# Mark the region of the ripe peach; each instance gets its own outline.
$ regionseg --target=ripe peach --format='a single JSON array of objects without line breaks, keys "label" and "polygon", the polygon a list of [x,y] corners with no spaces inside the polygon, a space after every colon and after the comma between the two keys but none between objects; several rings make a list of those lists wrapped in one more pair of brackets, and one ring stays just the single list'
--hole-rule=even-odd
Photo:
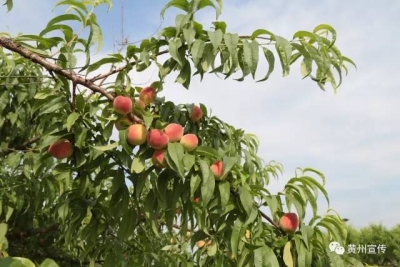
[{"label": "ripe peach", "polygon": [[152,157],[152,163],[156,166],[154,167],[160,168],[164,168],[165,166],[166,161],[164,155],[165,150],[155,150]]},{"label": "ripe peach", "polygon": [[131,124],[132,126],[132,123],[128,117],[127,116],[123,116],[123,117],[118,119],[115,123],[115,126],[118,131],[127,129]]},{"label": "ripe peach", "polygon": [[62,140],[59,140],[50,145],[47,151],[47,153],[54,157],[58,159],[62,159],[70,157],[73,153],[73,149],[72,145],[69,140],[64,139],[60,139]]},{"label": "ripe peach", "polygon": [[191,113],[191,117],[192,121],[196,122],[200,121],[203,115],[203,113],[200,107],[196,106],[194,106],[192,111]]},{"label": "ripe peach", "polygon": [[221,161],[217,161],[212,164],[210,168],[215,177],[216,180],[221,180],[225,177],[222,177],[223,171],[223,162]]},{"label": "ripe peach", "polygon": [[205,241],[204,240],[201,240],[197,241],[197,245],[200,249],[201,248],[205,245]]},{"label": "ripe peach", "polygon": [[145,126],[141,124],[135,124],[128,127],[127,139],[128,143],[132,144],[133,145],[141,145],[145,143],[146,141],[147,136],[148,132]]},{"label": "ripe peach", "polygon": [[196,135],[192,134],[186,134],[181,138],[180,142],[185,150],[188,151],[192,151],[196,149],[198,145],[198,139]]},{"label": "ripe peach", "polygon": [[132,110],[132,100],[128,97],[122,96],[118,96],[114,99],[113,104],[113,106],[115,111],[120,114],[127,114],[131,112]]},{"label": "ripe peach", "polygon": [[180,141],[183,135],[184,131],[183,127],[179,124],[175,123],[170,123],[172,124],[168,124],[164,129],[165,134],[169,137],[169,142],[176,142]]},{"label": "ripe peach", "polygon": [[286,213],[280,218],[279,225],[283,231],[284,230],[286,232],[295,232],[299,225],[299,221],[298,216],[294,213]]},{"label": "ripe peach", "polygon": [[139,99],[146,105],[150,104],[150,103],[154,102],[154,101],[156,97],[156,90],[154,88],[150,87],[146,87],[142,89],[139,95]]},{"label": "ripe peach", "polygon": [[169,142],[169,138],[162,130],[156,129],[151,129],[147,137],[147,142],[149,146],[157,150],[163,149],[167,146]]}]

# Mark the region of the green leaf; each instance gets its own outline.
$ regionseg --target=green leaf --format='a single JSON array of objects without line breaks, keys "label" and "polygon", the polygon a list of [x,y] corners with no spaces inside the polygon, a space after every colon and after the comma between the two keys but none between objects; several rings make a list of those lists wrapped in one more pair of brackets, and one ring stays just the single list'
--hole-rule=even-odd
[{"label": "green leaf", "polygon": [[313,33],[306,31],[298,31],[293,35],[293,39],[299,38],[298,39],[304,40],[304,38],[309,38],[311,42],[312,41],[316,41],[321,42],[319,36]]},{"label": "green leaf", "polygon": [[194,64],[196,66],[199,64],[201,59],[202,59],[205,46],[205,42],[203,40],[199,39],[198,39],[196,40],[195,40],[191,48],[191,53]]},{"label": "green leaf", "polygon": [[67,121],[67,131],[69,132],[71,128],[79,117],[80,117],[80,114],[76,112],[73,112],[68,116]]},{"label": "green leaf", "polygon": [[302,225],[300,230],[302,235],[301,236],[307,249],[309,249],[312,238],[314,234],[314,228],[310,226],[306,225]]},{"label": "green leaf", "polygon": [[209,165],[203,160],[199,160],[200,167],[202,175],[202,183],[201,190],[202,200],[205,206],[206,206],[213,196],[214,191],[215,187],[215,181],[211,172],[210,169]]},{"label": "green leaf", "polygon": [[190,190],[191,198],[193,198],[195,193],[199,186],[201,182],[201,179],[199,175],[193,175],[190,179]]},{"label": "green leaf", "polygon": [[189,89],[190,84],[191,80],[191,67],[189,61],[187,61],[184,63],[184,67],[181,70],[176,80],[176,82],[180,83],[181,84],[187,89]]},{"label": "green leaf", "polygon": [[213,158],[218,159],[220,157],[218,151],[213,148],[206,146],[200,146],[196,148],[196,154],[204,156],[209,158]]},{"label": "green leaf", "polygon": [[211,257],[215,256],[217,252],[217,245],[214,241],[211,245],[212,246],[208,246],[207,249],[207,255]]},{"label": "green leaf", "polygon": [[245,40],[243,43],[243,49],[244,59],[252,75],[253,79],[255,79],[255,74],[257,69],[259,58],[259,49],[258,42],[255,40],[251,42],[251,43]]},{"label": "green leaf", "polygon": [[236,220],[233,227],[230,241],[230,245],[231,247],[232,253],[236,259],[238,258],[238,254],[239,242],[245,229],[243,231],[242,229],[243,223],[240,219],[236,219]]},{"label": "green leaf", "polygon": [[207,32],[214,49],[214,52],[215,54],[218,50],[221,43],[223,39],[223,32],[219,29],[214,32],[210,31]]},{"label": "green leaf", "polygon": [[219,183],[219,190],[221,202],[221,207],[225,207],[227,204],[229,200],[230,196],[230,183],[226,181]]},{"label": "green leaf", "polygon": [[181,144],[179,143],[169,143],[168,146],[167,150],[169,158],[171,158],[171,159],[176,167],[175,172],[176,170],[183,179],[184,176],[183,160],[184,150]]},{"label": "green leaf", "polygon": [[171,55],[172,58],[182,67],[183,67],[183,62],[179,54],[178,50],[182,45],[182,43],[180,39],[176,39],[174,40],[170,40],[169,43],[169,51]]},{"label": "green leaf", "polygon": [[46,28],[48,28],[50,26],[59,22],[68,20],[69,21],[73,20],[77,21],[81,21],[81,18],[78,16],[74,14],[63,14],[54,18],[49,21]]},{"label": "green leaf", "polygon": [[280,267],[280,265],[273,250],[269,247],[264,246],[255,250],[254,251],[254,267]]},{"label": "green leaf", "polygon": [[273,52],[266,48],[267,47],[262,47],[264,54],[265,57],[268,63],[269,67],[267,73],[265,77],[257,81],[258,82],[262,82],[267,80],[272,72],[273,72],[275,63],[275,58]]},{"label": "green leaf", "polygon": [[168,183],[170,178],[169,175],[170,175],[169,170],[165,170],[158,175],[157,182],[157,191],[159,198],[162,201],[159,201],[159,205],[163,206],[163,208],[167,208],[166,207],[166,198]]},{"label": "green leaf", "polygon": [[7,232],[8,226],[7,228],[7,224],[3,223],[1,223],[0,226],[0,240],[4,238]]},{"label": "green leaf", "polygon": [[114,57],[110,57],[108,58],[104,58],[90,65],[87,69],[87,73],[93,72],[94,71],[106,64],[112,64],[119,63],[122,61],[119,59]]},{"label": "green leaf", "polygon": [[13,6],[13,0],[6,0],[5,4],[3,4],[7,6],[7,12],[10,12],[12,10]]},{"label": "green leaf", "polygon": [[271,212],[274,216],[277,216],[277,211],[279,211],[279,202],[277,198],[279,198],[276,196],[264,196],[264,200],[266,201],[269,208]]},{"label": "green leaf", "polygon": [[289,41],[282,37],[278,36],[276,36],[276,47],[281,63],[284,77],[288,75],[289,75],[290,67],[290,61],[292,53],[292,47]]},{"label": "green leaf", "polygon": [[334,252],[332,252],[328,251],[328,255],[330,260],[331,266],[340,267],[345,267],[344,263],[340,255],[339,255]]},{"label": "green leaf", "polygon": [[[353,266],[356,267],[364,267],[364,265],[360,261],[350,257],[351,258],[348,258],[345,260]],[[366,264],[365,266],[367,266]]]},{"label": "green leaf", "polygon": [[189,12],[189,2],[186,0],[172,0],[166,4],[162,9],[160,13],[160,15],[163,19],[166,10],[171,7],[175,7],[187,12]]},{"label": "green leaf", "polygon": [[59,266],[54,260],[50,259],[45,259],[40,265],[39,267],[59,267]]},{"label": "green leaf", "polygon": [[[91,18],[90,31],[90,35],[91,39],[90,44],[98,43],[97,44],[97,48],[96,53],[97,53],[101,50],[103,42],[103,40],[102,31],[100,27],[97,23],[93,22],[96,21],[95,14],[93,13],[92,12],[90,16]],[[96,41],[93,41],[94,40]]]},{"label": "green leaf", "polygon": [[351,64],[357,69],[357,68],[356,64],[349,58],[344,56],[342,57],[343,61],[349,62]]},{"label": "green leaf", "polygon": [[66,25],[51,25],[53,26],[49,26],[41,32],[40,31],[40,36],[42,36],[52,31],[60,30],[61,31],[64,33],[65,39],[68,43],[73,37],[73,30],[70,26]]},{"label": "green leaf", "polygon": [[145,168],[145,162],[142,158],[138,157],[135,157],[132,162],[131,168],[131,172],[138,173],[142,173]]},{"label": "green leaf", "polygon": [[303,77],[303,79],[307,77],[311,74],[312,70],[312,59],[310,58],[304,58],[301,63],[301,73]]},{"label": "green leaf", "polygon": [[86,7],[83,3],[73,0],[63,0],[65,1],[61,1],[56,4],[55,7],[62,5],[66,5],[70,7],[71,9],[71,6],[75,7],[80,9],[86,13],[88,13],[88,11]]},{"label": "green leaf", "polygon": [[251,40],[255,40],[258,36],[262,35],[266,35],[270,36],[270,40],[275,40],[275,35],[271,32],[267,30],[263,29],[258,29],[253,32],[253,33],[250,37]]},{"label": "green leaf", "polygon": [[292,203],[295,207],[297,211],[300,218],[304,218],[305,212],[305,203],[299,194],[293,191],[289,192],[286,192],[285,195],[287,206],[287,208],[290,212],[291,206]]},{"label": "green leaf", "polygon": [[119,143],[127,154],[131,154],[133,149],[133,148],[127,141],[127,133],[128,129],[124,130],[119,131]]},{"label": "green leaf", "polygon": [[237,53],[236,52],[237,47],[239,43],[239,38],[238,34],[234,34],[228,33],[224,36],[225,45],[227,46],[228,50],[232,57],[236,57]]},{"label": "green leaf", "polygon": [[[34,35],[21,35],[16,38],[15,39],[16,42],[26,41],[30,42],[31,41],[35,41],[39,43],[43,46],[47,48],[50,48],[57,45],[58,42],[52,38],[45,38],[40,36]],[[27,44],[22,44],[28,47],[31,47]],[[43,52],[38,54],[42,54],[43,56]],[[46,53],[45,54],[46,56]]]},{"label": "green leaf", "polygon": [[36,267],[34,263],[30,260],[26,258],[18,257],[12,257],[12,261],[11,265],[8,266],[13,267]]},{"label": "green leaf", "polygon": [[14,212],[14,208],[9,206],[7,206],[7,211],[6,215],[5,222],[8,222],[10,218]]},{"label": "green leaf", "polygon": [[185,154],[183,159],[183,163],[185,167],[185,169],[189,171],[193,166],[194,166],[196,158],[195,155],[189,154]]},{"label": "green leaf", "polygon": [[144,50],[140,53],[140,60],[147,66],[151,65],[150,64],[150,56],[148,52]]},{"label": "green leaf", "polygon": [[132,208],[133,209],[130,209],[123,215],[119,230],[118,231],[118,236],[120,240],[124,241],[129,239],[129,238],[133,233],[136,227],[137,219],[137,215],[136,210]]},{"label": "green leaf", "polygon": [[184,15],[182,14],[178,14],[175,19],[176,29],[176,33],[179,34],[184,26],[189,23],[190,19],[190,14]]},{"label": "green leaf", "polygon": [[240,188],[239,189],[239,195],[241,203],[245,211],[246,211],[247,215],[250,215],[253,207],[253,198],[251,194],[247,188],[243,186]]},{"label": "green leaf", "polygon": [[105,146],[93,146],[94,149],[101,151],[108,151],[113,149],[117,147],[118,147],[119,143],[120,142],[114,142]]},{"label": "green leaf", "polygon": [[215,6],[215,4],[210,0],[199,0],[196,9],[199,10],[200,10],[208,6],[213,7],[215,9],[216,13],[216,18],[217,20],[221,13],[221,11],[220,7]]},{"label": "green leaf", "polygon": [[329,199],[328,194],[325,188],[320,184],[312,177],[306,176],[304,176],[300,178],[294,178],[290,179],[288,183],[292,181],[294,182],[296,181],[301,183],[306,184],[313,189],[313,190],[318,192],[317,189],[319,189],[323,194],[329,206],[330,202]]},{"label": "green leaf", "polygon": [[237,160],[235,157],[229,157],[225,156],[223,159],[223,163],[224,169],[223,167],[223,172],[222,176],[224,177],[227,173],[231,171],[232,168],[235,164]]},{"label": "green leaf", "polygon": [[191,28],[192,29],[183,29],[183,34],[185,39],[187,43],[189,48],[190,48],[195,39],[196,33],[196,31],[195,30]]},{"label": "green leaf", "polygon": [[208,179],[211,179],[210,172],[211,174],[210,167],[207,163],[207,162],[203,160],[199,160],[200,168],[202,175],[202,179],[203,177],[202,183],[205,184],[208,182]]},{"label": "green leaf", "polygon": [[214,25],[216,30],[220,29],[223,33],[224,34],[226,34],[226,30],[227,26],[226,22],[220,21],[215,21],[211,23]]},{"label": "green leaf", "polygon": [[294,267],[293,257],[291,253],[291,241],[288,241],[284,247],[283,254],[283,258],[284,262],[287,267]]},{"label": "green leaf", "polygon": [[319,31],[324,30],[325,30],[329,31],[332,35],[332,40],[330,46],[330,47],[334,45],[336,41],[337,34],[335,29],[331,26],[327,24],[321,24],[314,28],[313,32],[316,33]]},{"label": "green leaf", "polygon": [[152,116],[143,115],[143,119],[145,123],[147,131],[149,128],[150,128],[152,123],[154,119],[154,117]]}]

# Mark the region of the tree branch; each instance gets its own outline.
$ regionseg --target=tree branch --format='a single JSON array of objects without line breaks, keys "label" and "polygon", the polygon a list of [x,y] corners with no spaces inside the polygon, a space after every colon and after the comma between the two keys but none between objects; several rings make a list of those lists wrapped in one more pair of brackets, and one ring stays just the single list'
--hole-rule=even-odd
[{"label": "tree branch", "polygon": [[1,152],[0,153],[0,157],[3,157],[8,155],[15,151],[23,151],[28,150],[28,146],[32,145],[32,144],[37,142],[41,137],[42,136],[38,136],[33,138],[29,140],[28,140],[22,144],[18,146],[11,148],[11,147]]},{"label": "tree branch", "polygon": [[[92,82],[94,82],[103,79],[102,83],[103,82],[105,81],[103,80],[112,75],[122,71],[128,67],[129,65],[133,66],[136,65],[137,61],[129,63],[128,64],[111,70],[109,72],[98,75],[91,79],[89,80]],[[169,50],[165,50],[156,54],[155,56],[159,56],[164,54],[169,53]],[[265,37],[261,37],[259,36],[255,38],[258,39],[273,41],[271,38]],[[250,39],[251,37],[252,36],[242,35],[244,36],[239,36],[240,39]],[[101,82],[100,85],[102,84]]]},{"label": "tree branch", "polygon": [[[73,83],[85,86],[91,90],[99,93],[106,97],[110,101],[114,101],[114,96],[106,91],[105,89],[93,83],[93,81],[88,80],[76,74],[48,61],[44,58],[24,47],[12,41],[10,38],[0,37],[0,45],[7,49],[17,53],[22,56],[30,60],[35,63],[39,64],[50,72],[53,72],[65,77],[73,82]],[[141,119],[136,116],[132,114],[129,114],[129,118],[136,123],[144,123]]]},{"label": "tree branch", "polygon": [[47,227],[38,228],[34,228],[24,231],[17,231],[9,232],[6,236],[8,240],[12,240],[23,239],[28,238],[34,235],[40,234],[44,234],[56,231],[58,230],[58,224],[54,224]]},{"label": "tree branch", "polygon": [[262,217],[264,218],[276,228],[279,229],[281,228],[267,215],[261,211],[259,211]]},{"label": "tree branch", "polygon": [[[102,74],[99,75],[89,80],[92,82],[98,81],[99,80],[104,79],[112,75],[122,71],[126,69],[128,66],[132,66],[136,65],[137,61],[129,63],[128,64],[111,70],[109,72]],[[165,54],[169,52],[167,49],[156,54],[156,56],[159,56]]]}]

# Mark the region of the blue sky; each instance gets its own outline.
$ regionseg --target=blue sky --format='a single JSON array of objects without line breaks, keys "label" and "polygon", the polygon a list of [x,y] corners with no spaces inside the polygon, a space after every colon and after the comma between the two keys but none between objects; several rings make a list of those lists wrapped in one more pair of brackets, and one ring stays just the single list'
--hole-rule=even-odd
[{"label": "blue sky", "polygon": [[[280,179],[270,184],[270,189],[275,192],[282,189],[284,185],[293,175],[296,167],[314,167],[325,174],[332,207],[344,217],[349,218],[354,226],[359,227],[381,222],[388,227],[400,223],[400,213],[391,207],[400,202],[400,77],[398,73],[400,58],[398,47],[400,32],[400,2],[387,0],[379,1],[368,0],[340,1],[329,0],[311,1],[250,0],[246,1],[232,0],[226,2],[221,20],[228,22],[228,31],[246,35],[259,28],[266,28],[277,34],[289,39],[296,30],[311,30],[320,23],[329,23],[339,32],[337,44],[344,54],[352,58],[358,64],[358,70],[350,69],[350,73],[336,95],[329,89],[324,93],[310,80],[301,80],[298,64],[294,66],[289,77],[282,78],[279,63],[269,81],[256,84],[251,79],[241,83],[231,80],[223,81],[209,74],[201,84],[197,77],[193,79],[191,88],[188,92],[170,79],[163,94],[169,99],[178,103],[199,102],[203,103],[222,119],[238,128],[242,128],[259,136],[261,143],[259,154],[265,161],[276,160],[284,165],[286,171]],[[14,10],[6,15],[4,8],[0,14],[0,31],[38,33],[55,14],[52,10],[54,1],[41,1],[41,6],[35,1],[16,1]],[[132,42],[147,38],[156,31],[160,24],[159,11],[167,1],[125,0],[124,21],[124,34]],[[113,50],[113,38],[121,39],[121,19],[120,0],[115,0],[113,9],[108,14],[105,7],[98,14],[100,23],[103,27],[105,40],[103,50],[95,57],[100,58]],[[138,84],[148,83],[157,78],[153,69],[140,74],[132,74]],[[200,14],[199,20],[208,27],[216,15],[209,9]],[[162,26],[172,25],[176,11],[168,11]],[[260,66],[259,78],[265,73],[265,66]],[[320,212],[324,212],[327,207],[321,203]]]}]

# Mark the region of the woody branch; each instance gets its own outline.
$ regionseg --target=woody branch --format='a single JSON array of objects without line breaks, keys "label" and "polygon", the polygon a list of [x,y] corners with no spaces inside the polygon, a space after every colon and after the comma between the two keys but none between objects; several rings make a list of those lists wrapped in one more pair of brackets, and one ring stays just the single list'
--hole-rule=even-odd
[{"label": "woody branch", "polygon": [[[63,76],[71,81],[75,84],[84,86],[93,91],[101,94],[106,97],[110,101],[114,101],[114,96],[106,91],[104,88],[95,84],[90,80],[88,80],[76,74],[48,61],[44,58],[26,48],[25,48],[14,42],[10,38],[0,37],[0,45],[9,50],[15,52],[28,59],[35,63],[40,65],[50,72],[52,72]],[[136,116],[132,114],[129,114],[129,118],[133,121],[137,123],[144,123],[141,119]]]}]

